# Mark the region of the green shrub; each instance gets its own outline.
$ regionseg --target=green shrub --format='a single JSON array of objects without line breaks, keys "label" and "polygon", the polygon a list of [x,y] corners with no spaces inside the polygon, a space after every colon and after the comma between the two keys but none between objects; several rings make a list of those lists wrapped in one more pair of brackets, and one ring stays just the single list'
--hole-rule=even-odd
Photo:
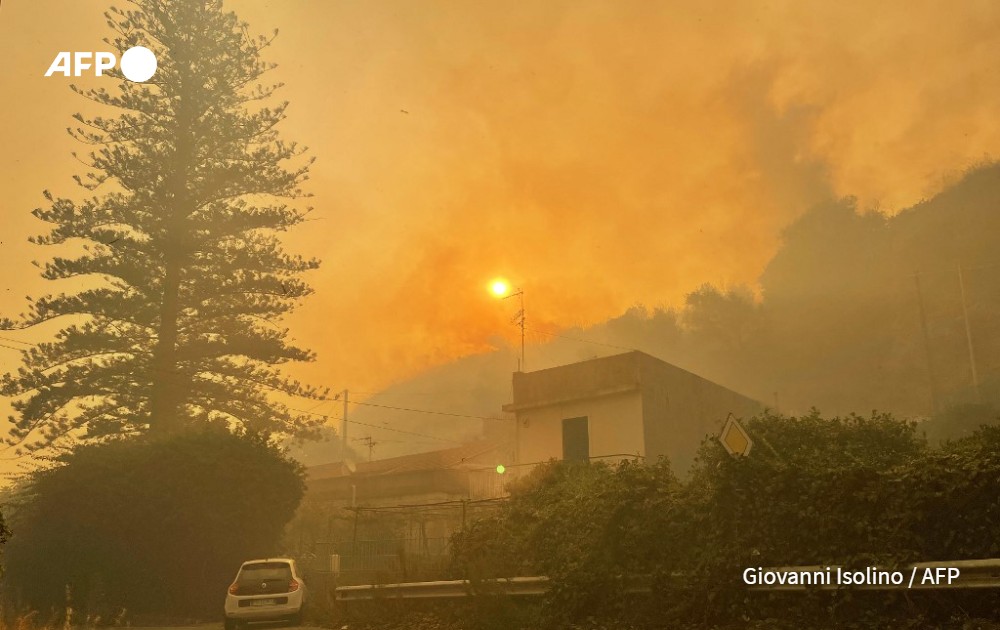
[{"label": "green shrub", "polygon": [[[1000,427],[984,427],[971,436],[932,451],[913,426],[884,414],[825,419],[815,411],[801,418],[766,415],[745,422],[756,444],[749,458],[733,458],[712,438],[705,439],[690,477],[679,484],[664,461],[654,465],[624,464],[618,467],[557,463],[541,467],[515,487],[508,502],[495,517],[475,522],[453,540],[456,577],[482,578],[545,574],[552,579],[552,591],[543,599],[542,620],[552,627],[730,627],[978,627],[975,619],[997,617],[1000,596],[984,592],[750,592],[742,580],[743,568],[805,565],[895,568],[913,561],[1000,557],[1000,491]],[[653,596],[643,598],[628,594],[629,581],[638,577],[652,584]]]},{"label": "green shrub", "polygon": [[284,526],[293,514],[304,492],[304,470],[262,438],[234,435],[222,429],[205,429],[157,441],[115,442],[81,448],[61,459],[60,465],[37,474],[30,484],[30,501],[17,514],[7,552],[6,590],[10,598],[41,610],[64,607],[68,585],[73,608],[79,613],[111,618],[123,607],[132,613],[181,617],[219,616],[226,589],[243,559],[275,554]]},{"label": "green shrub", "polygon": [[665,462],[650,466],[626,462],[614,467],[603,464],[551,463],[539,467],[514,487],[510,500],[495,516],[475,522],[452,540],[457,573],[476,582],[481,593],[488,594],[488,585],[481,581],[486,578],[545,574],[553,581],[544,610],[554,619],[585,619],[593,615],[624,614],[629,598],[630,577],[637,572],[650,572],[663,552],[663,542],[650,554],[648,533],[657,529],[655,524],[671,512],[679,484]]}]

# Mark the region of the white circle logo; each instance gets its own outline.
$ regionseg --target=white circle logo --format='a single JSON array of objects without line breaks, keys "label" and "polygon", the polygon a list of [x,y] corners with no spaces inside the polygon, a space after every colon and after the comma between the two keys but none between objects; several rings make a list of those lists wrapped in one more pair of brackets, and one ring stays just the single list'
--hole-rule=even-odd
[{"label": "white circle logo", "polygon": [[122,56],[120,62],[121,71],[128,80],[135,82],[144,82],[151,78],[157,69],[157,61],[152,51],[147,48],[140,46],[136,46],[125,51]]}]

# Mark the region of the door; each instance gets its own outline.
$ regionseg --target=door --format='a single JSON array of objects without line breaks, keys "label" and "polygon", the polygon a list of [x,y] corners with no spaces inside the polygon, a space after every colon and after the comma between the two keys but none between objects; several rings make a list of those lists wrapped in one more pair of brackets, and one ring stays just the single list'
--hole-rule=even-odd
[{"label": "door", "polygon": [[588,418],[586,417],[563,419],[562,433],[563,441],[563,459],[569,461],[589,461],[589,441]]}]

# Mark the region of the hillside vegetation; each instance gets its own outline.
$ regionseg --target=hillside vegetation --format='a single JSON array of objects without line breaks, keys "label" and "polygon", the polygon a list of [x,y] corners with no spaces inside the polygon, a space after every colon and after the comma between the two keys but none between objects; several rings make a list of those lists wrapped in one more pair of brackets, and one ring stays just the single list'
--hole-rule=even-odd
[{"label": "hillside vegetation", "polygon": [[[758,399],[772,409],[800,415],[815,407],[829,414],[865,413],[876,408],[903,417],[936,419],[920,428],[933,438],[962,436],[998,415],[994,409],[1000,399],[1000,262],[995,239],[1000,232],[1000,164],[988,164],[972,170],[938,195],[892,216],[858,207],[850,197],[815,206],[785,230],[780,249],[762,274],[758,287],[704,285],[690,294],[678,309],[637,306],[618,317],[592,327],[557,331],[560,337],[529,331],[531,370],[638,349]],[[510,375],[517,363],[510,349],[500,349],[493,353],[465,358],[396,385],[372,399],[378,403],[407,407],[430,407],[477,415],[495,415],[510,396]],[[395,426],[462,440],[480,430],[478,423],[378,409],[360,410],[354,418],[366,422],[391,416]],[[979,381],[978,394],[973,384],[959,279],[960,266]],[[383,458],[413,447],[385,443],[378,452]],[[921,301],[927,329],[926,344],[922,326]]]}]

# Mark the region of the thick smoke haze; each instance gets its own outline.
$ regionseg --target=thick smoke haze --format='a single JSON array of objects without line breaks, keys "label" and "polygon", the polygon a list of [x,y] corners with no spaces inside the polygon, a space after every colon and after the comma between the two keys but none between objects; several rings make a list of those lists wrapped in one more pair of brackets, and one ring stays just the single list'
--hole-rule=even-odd
[{"label": "thick smoke haze", "polygon": [[[336,208],[321,208],[333,246],[324,256],[331,279],[301,314],[306,325],[324,311],[369,334],[330,335],[332,355],[347,356],[354,371],[380,380],[484,348],[511,315],[484,296],[481,285],[493,275],[505,275],[527,291],[532,322],[549,331],[617,315],[633,303],[671,304],[703,282],[754,283],[777,247],[780,230],[808,207],[832,195],[857,195],[862,208],[877,205],[891,212],[931,194],[951,176],[995,147],[1000,132],[989,113],[1000,97],[989,77],[1000,46],[994,5],[963,5],[958,12],[935,3],[838,6],[822,3],[781,3],[769,6],[573,3],[532,6],[397,3],[337,10],[328,20],[309,20],[306,10],[295,16],[314,30],[299,37],[322,51],[328,79],[317,86],[325,111],[294,111],[291,132],[311,140],[321,158],[318,176],[332,178],[319,193]],[[300,54],[285,44],[286,67]]]},{"label": "thick smoke haze", "polygon": [[[992,2],[869,2],[676,3],[572,1],[536,3],[394,2],[360,3],[247,1],[233,4],[255,32],[277,27],[282,32],[268,52],[292,108],[281,132],[310,146],[317,159],[310,184],[313,224],[285,236],[289,249],[324,260],[310,279],[317,293],[288,323],[298,341],[318,352],[318,362],[296,369],[296,375],[340,389],[374,390],[455,359],[514,341],[513,302],[496,302],[484,290],[489,279],[502,275],[526,291],[529,325],[552,333],[619,315],[634,304],[677,306],[702,283],[754,286],[779,246],[782,230],[813,205],[853,194],[860,210],[877,207],[890,214],[931,196],[1000,144],[1000,80],[1000,6]],[[101,48],[103,2],[12,1],[0,10],[0,50],[7,62],[0,72],[4,150],[0,155],[3,201],[3,315],[21,312],[21,296],[45,291],[29,261],[51,255],[25,241],[41,227],[30,215],[46,188],[63,195],[77,194],[69,175],[82,169],[69,153],[80,148],[64,135],[72,114],[88,107],[67,88],[71,80],[41,76],[57,50]],[[1,347],[4,368],[16,367],[17,352]]]}]

